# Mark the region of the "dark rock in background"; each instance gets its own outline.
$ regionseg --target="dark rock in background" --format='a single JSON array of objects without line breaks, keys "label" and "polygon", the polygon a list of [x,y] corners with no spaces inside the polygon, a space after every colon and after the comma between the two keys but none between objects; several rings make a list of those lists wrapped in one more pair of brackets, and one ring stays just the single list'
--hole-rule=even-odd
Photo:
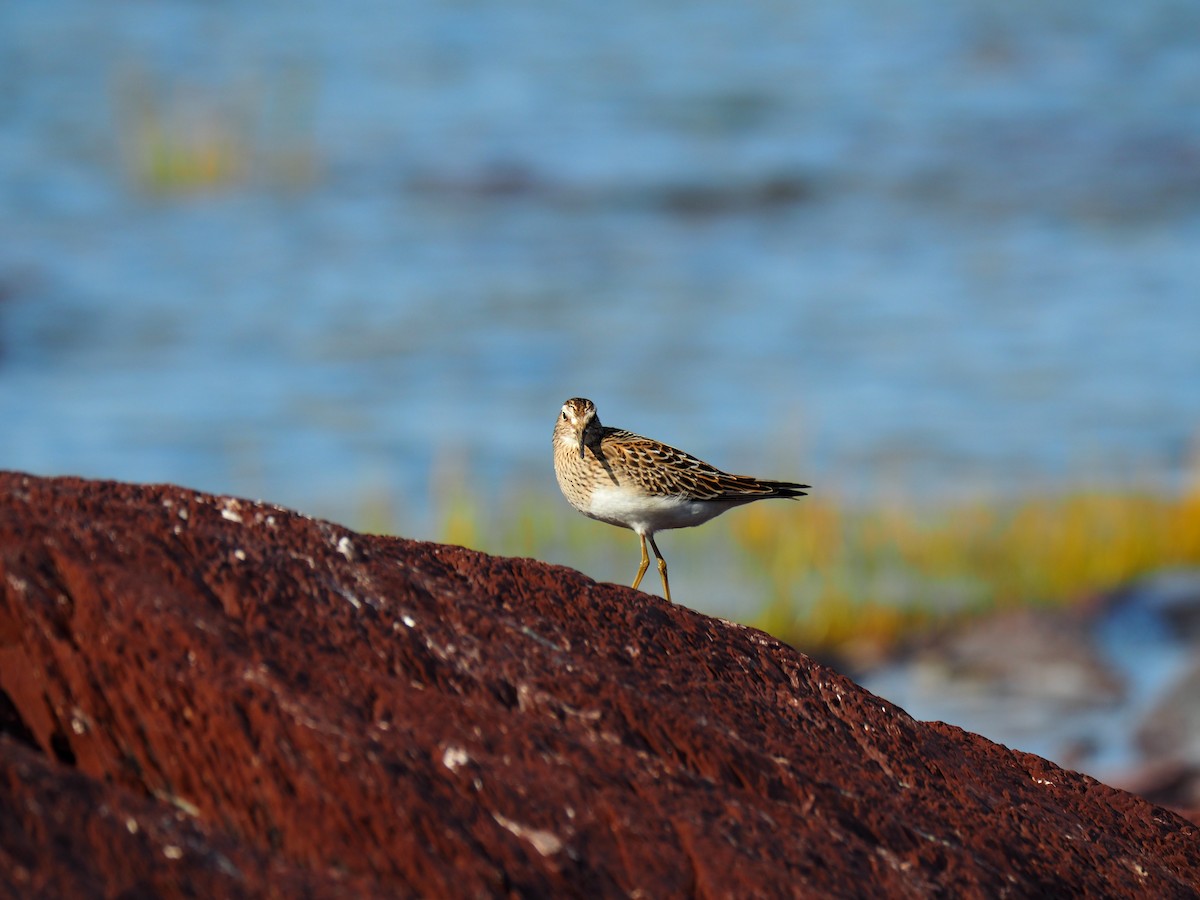
[{"label": "dark rock in background", "polygon": [[274,507],[185,490],[3,474],[0,503],[0,874],[14,895],[381,896],[772,896],[1075,895],[1191,897],[1200,889],[1200,833],[1194,825],[1137,797],[946,725],[922,723],[761,632],[707,617],[626,588],[597,584],[568,569],[438,545],[359,534]]}]

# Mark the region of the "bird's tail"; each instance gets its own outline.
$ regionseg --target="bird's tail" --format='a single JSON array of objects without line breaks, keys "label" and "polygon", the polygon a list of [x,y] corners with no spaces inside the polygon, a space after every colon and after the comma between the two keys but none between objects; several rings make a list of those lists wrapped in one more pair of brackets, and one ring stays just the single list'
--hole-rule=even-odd
[{"label": "bird's tail", "polygon": [[769,497],[788,498],[793,498],[807,495],[807,489],[810,489],[811,485],[777,481],[760,481],[759,483],[764,487],[770,489]]}]

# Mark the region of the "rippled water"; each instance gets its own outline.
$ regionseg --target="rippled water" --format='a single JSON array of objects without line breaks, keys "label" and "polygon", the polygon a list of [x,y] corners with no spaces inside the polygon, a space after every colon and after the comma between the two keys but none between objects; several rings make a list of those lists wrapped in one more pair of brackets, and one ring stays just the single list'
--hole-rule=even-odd
[{"label": "rippled water", "polygon": [[[410,534],[425,532],[430,479],[444,471],[552,487],[548,431],[563,398],[590,395],[606,420],[680,444],[721,465],[862,494],[896,483],[916,491],[1009,490],[1089,479],[1177,479],[1200,423],[1200,55],[1195,51],[1200,5],[1166,0],[1144,3],[861,2],[803,7],[769,2],[664,4],[198,4],[175,2],[5,4],[0,20],[0,465],[40,472],[170,481],[269,499],[353,523],[369,494],[393,495]],[[154,128],[185,149],[228,137],[233,171],[200,188],[157,179]]]}]

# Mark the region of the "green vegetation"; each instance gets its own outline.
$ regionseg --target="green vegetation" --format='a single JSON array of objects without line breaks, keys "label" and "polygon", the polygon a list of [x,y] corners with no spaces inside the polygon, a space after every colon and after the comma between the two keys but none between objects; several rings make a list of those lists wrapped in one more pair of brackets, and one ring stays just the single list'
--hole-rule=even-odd
[{"label": "green vegetation", "polygon": [[[711,583],[746,598],[763,598],[760,607],[746,613],[749,622],[811,652],[865,657],[885,651],[918,629],[942,626],[966,616],[1024,605],[1059,605],[1083,602],[1149,572],[1169,566],[1200,565],[1200,483],[1176,497],[1143,490],[1077,490],[1057,495],[1024,497],[1002,502],[978,501],[931,508],[896,501],[878,508],[858,508],[816,495],[794,504],[756,504],[737,511],[664,547],[674,572],[699,571],[712,575]],[[629,533],[585,520],[548,490],[514,490],[498,503],[484,503],[459,479],[440,496],[438,539],[492,552],[565,563],[603,580],[626,581],[636,567],[636,542]]]},{"label": "green vegetation", "polygon": [[899,507],[852,511],[821,500],[774,515],[762,506],[751,507],[730,525],[747,558],[768,572],[768,599],[755,624],[806,649],[839,651],[885,649],[913,629],[940,624],[963,616],[1024,605],[1082,603],[1144,574],[1167,566],[1200,564],[1200,488],[1175,497],[1135,491],[1111,492],[1080,490],[1060,495],[1022,498],[1005,503],[972,502],[929,511]]},{"label": "green vegetation", "polygon": [[161,74],[130,68],[114,81],[115,135],[129,182],[147,193],[162,196],[215,191],[253,179],[278,187],[306,186],[315,176],[317,162],[311,128],[314,85],[308,73],[288,68],[253,81],[203,86],[179,82]]}]

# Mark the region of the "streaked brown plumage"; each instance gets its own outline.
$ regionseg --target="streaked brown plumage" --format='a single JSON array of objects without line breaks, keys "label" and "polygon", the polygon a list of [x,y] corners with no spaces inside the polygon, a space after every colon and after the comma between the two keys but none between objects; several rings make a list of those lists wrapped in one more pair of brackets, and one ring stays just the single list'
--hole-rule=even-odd
[{"label": "streaked brown plumage", "polygon": [[632,586],[637,588],[649,565],[647,540],[656,557],[667,601],[671,600],[666,564],[653,538],[658,530],[697,526],[733,507],[767,498],[793,498],[804,495],[807,485],[728,474],[680,450],[625,430],[602,426],[592,401],[575,397],[564,403],[554,430],[554,466],[559,486],[569,503],[584,515],[636,531],[641,541],[641,563]]}]

